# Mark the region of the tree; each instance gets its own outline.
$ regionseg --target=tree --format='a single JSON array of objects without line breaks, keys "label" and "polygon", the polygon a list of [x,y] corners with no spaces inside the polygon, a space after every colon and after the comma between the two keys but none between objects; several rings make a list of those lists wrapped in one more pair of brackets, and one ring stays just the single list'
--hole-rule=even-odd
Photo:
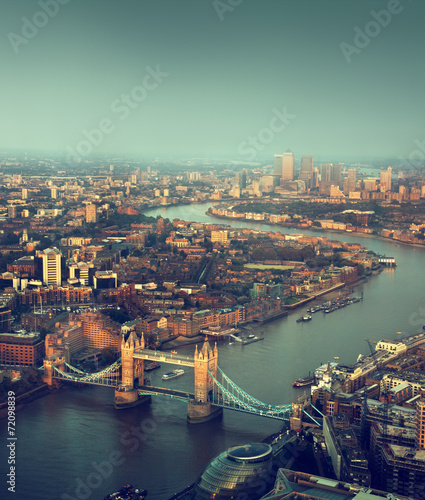
[{"label": "tree", "polygon": [[115,361],[116,357],[116,352],[114,348],[109,346],[104,348],[101,351],[102,359],[102,363],[107,364],[111,364]]}]

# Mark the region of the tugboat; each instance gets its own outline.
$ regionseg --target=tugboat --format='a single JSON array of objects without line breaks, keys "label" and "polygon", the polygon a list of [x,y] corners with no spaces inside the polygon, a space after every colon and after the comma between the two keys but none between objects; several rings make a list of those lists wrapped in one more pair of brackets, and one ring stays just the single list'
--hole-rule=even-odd
[{"label": "tugboat", "polygon": [[297,379],[293,384],[293,387],[303,387],[314,384],[315,382],[315,376],[309,376],[309,377]]},{"label": "tugboat", "polygon": [[147,495],[147,490],[143,489],[135,488],[132,485],[128,484],[123,486],[120,490],[104,497],[104,500],[144,500]]},{"label": "tugboat", "polygon": [[297,323],[300,322],[307,322],[311,320],[312,318],[312,316],[310,315],[307,315],[303,316],[297,319]]}]

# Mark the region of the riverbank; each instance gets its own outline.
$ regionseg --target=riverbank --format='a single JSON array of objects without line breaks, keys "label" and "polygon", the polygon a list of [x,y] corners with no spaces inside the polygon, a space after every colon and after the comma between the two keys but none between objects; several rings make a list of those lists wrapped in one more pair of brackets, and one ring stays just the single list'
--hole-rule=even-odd
[{"label": "riverbank", "polygon": [[[35,400],[43,397],[51,393],[51,391],[46,384],[44,384],[16,397],[15,400],[15,411],[18,411],[22,409],[29,403]],[[4,419],[8,416],[8,411],[7,402],[5,402],[0,404],[0,420]]]},{"label": "riverbank", "polygon": [[200,343],[202,343],[205,337],[204,335],[198,335],[194,337],[188,337],[180,336],[175,339],[165,342],[161,345],[161,349],[165,349],[166,350],[185,346]]},{"label": "riverbank", "polygon": [[362,238],[366,238],[375,239],[387,242],[390,242],[403,245],[410,247],[421,248],[425,249],[425,242],[424,245],[402,241],[376,234],[353,231],[349,231],[311,226],[306,227],[304,226],[299,226],[295,224],[275,223],[268,220],[248,220],[229,217],[213,214],[208,210],[204,213],[210,217],[228,221],[243,222],[250,222],[268,225],[303,231],[312,231],[320,233],[334,233],[340,235],[358,236]]}]

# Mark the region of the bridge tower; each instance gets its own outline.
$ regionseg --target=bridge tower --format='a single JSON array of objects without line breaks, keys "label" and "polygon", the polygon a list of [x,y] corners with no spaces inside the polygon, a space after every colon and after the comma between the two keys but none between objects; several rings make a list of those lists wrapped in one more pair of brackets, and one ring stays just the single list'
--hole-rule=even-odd
[{"label": "bridge tower", "polygon": [[53,379],[53,367],[56,366],[61,370],[65,369],[64,363],[66,359],[60,355],[54,355],[44,359],[44,369],[43,382],[47,384],[49,388],[53,388],[53,387],[58,385],[59,383],[58,381]]},{"label": "bridge tower", "polygon": [[137,386],[144,384],[144,360],[140,359],[134,359],[133,354],[136,349],[145,348],[143,333],[140,342],[134,330],[131,332],[126,342],[123,334],[121,344],[121,361],[122,365],[121,384],[115,391],[114,405],[116,409],[122,409],[132,407],[144,402],[150,400],[149,396],[139,397]]},{"label": "bridge tower", "polygon": [[206,338],[201,349],[198,352],[198,347],[196,346],[194,357],[194,401],[188,404],[188,409],[187,418],[189,423],[202,423],[210,420],[222,414],[222,408],[215,407],[209,403],[209,395],[212,391],[214,387],[213,381],[208,373],[208,370],[215,378],[217,375],[217,368],[218,354],[217,343],[212,350]]}]

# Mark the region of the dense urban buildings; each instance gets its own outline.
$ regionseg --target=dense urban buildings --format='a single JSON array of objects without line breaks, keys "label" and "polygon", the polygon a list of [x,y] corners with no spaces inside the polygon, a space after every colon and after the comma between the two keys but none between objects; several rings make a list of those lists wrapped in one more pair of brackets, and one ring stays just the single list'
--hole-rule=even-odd
[{"label": "dense urban buildings", "polygon": [[[129,337],[153,352],[172,349],[186,342],[201,342],[205,337],[216,343],[237,336],[247,325],[265,323],[287,316],[294,309],[323,296],[333,290],[347,295],[346,302],[326,306],[333,310],[350,304],[349,287],[378,275],[384,266],[396,266],[394,258],[375,254],[359,243],[342,243],[320,233],[324,230],[374,235],[423,245],[425,223],[419,206],[425,193],[421,179],[394,178],[391,167],[382,168],[379,177],[362,173],[356,165],[340,163],[314,163],[312,154],[297,158],[290,152],[273,157],[273,163],[259,168],[242,168],[237,172],[224,170],[192,171],[183,176],[169,171],[116,166],[113,171],[100,165],[96,182],[79,174],[78,180],[56,178],[53,185],[34,177],[5,175],[3,180],[8,189],[27,190],[11,204],[4,204],[4,233],[0,248],[4,267],[0,275],[1,303],[1,361],[5,378],[17,371],[60,361],[93,372],[116,361],[122,353],[122,340]],[[321,414],[310,409],[306,401],[293,403],[289,436],[297,440],[300,429],[312,447],[316,444],[315,459],[334,486],[352,483],[378,496],[385,491],[415,499],[417,482],[422,481],[422,415],[424,354],[421,338],[411,342],[382,339],[376,344],[374,354],[351,365],[329,362],[316,370],[309,400]],[[208,222],[144,216],[146,208],[208,202]],[[207,498],[209,489],[226,487],[207,482],[209,467],[192,491],[200,498]],[[275,225],[277,230],[238,227],[238,221]],[[285,482],[281,472],[267,483],[269,493],[274,480]],[[285,226],[301,230],[285,234]],[[405,204],[407,200],[418,202],[418,208]],[[44,183],[49,191],[40,196]],[[208,392],[203,391],[201,400],[208,399]],[[303,229],[315,230],[311,234],[301,233]],[[265,489],[261,495],[273,498]]]}]

